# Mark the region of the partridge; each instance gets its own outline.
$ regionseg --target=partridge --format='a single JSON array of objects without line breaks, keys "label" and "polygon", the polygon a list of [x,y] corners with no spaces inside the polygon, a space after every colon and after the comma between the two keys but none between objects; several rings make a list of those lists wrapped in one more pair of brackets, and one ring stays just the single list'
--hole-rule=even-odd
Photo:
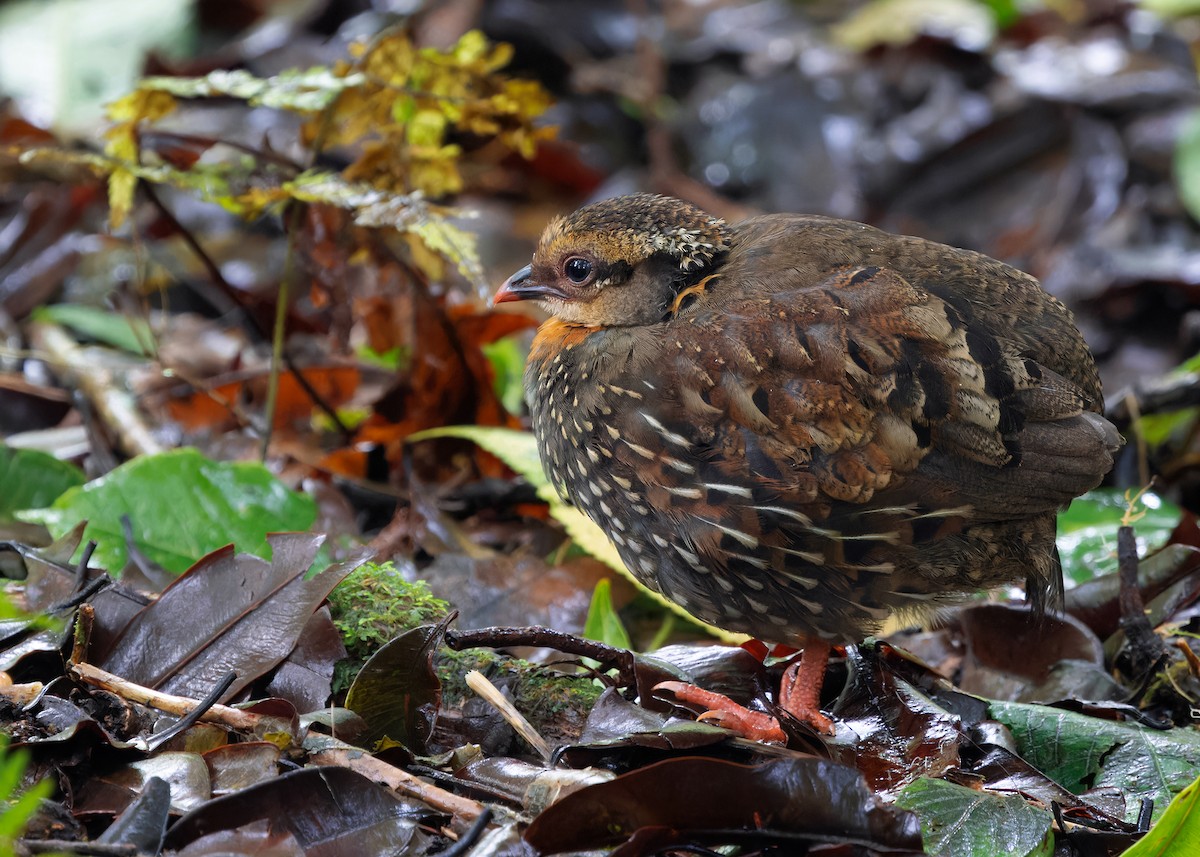
[{"label": "partridge", "polygon": [[831,644],[857,641],[878,631],[892,613],[917,619],[980,589],[1023,579],[1034,604],[1048,604],[1062,589],[1054,538],[1057,510],[1102,481],[1120,441],[1114,427],[1099,414],[1103,395],[1094,359],[1066,308],[1029,275],[982,254],[823,216],[775,214],[729,224],[677,199],[639,193],[592,204],[547,226],[531,263],[504,283],[494,302],[536,299],[549,315],[531,346],[525,381],[540,457],[557,490],[605,530],[634,576],[706,623],[805,650],[785,679],[785,707],[825,732],[832,724],[818,709],[820,687]]}]

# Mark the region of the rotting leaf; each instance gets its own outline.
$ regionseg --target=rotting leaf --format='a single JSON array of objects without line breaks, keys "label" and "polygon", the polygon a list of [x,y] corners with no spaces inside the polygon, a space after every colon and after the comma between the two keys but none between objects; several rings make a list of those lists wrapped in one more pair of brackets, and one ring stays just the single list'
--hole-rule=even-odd
[{"label": "rotting leaf", "polygon": [[359,739],[369,747],[385,739],[397,740],[414,752],[422,752],[432,732],[441,699],[441,685],[432,665],[432,657],[444,634],[445,624],[415,628],[400,635],[379,649],[362,668],[349,689],[346,699],[346,707],[363,717],[368,725],[368,732]]},{"label": "rotting leaf", "polygon": [[837,763],[813,758],[782,758],[751,766],[707,758],[686,757],[670,759],[572,793],[540,814],[527,829],[525,841],[544,854],[617,845],[646,828],[664,828],[670,831],[665,845],[747,843],[793,845],[797,842],[857,843],[893,849],[892,854],[923,854],[917,817],[891,807],[869,792],[857,770]]},{"label": "rotting leaf", "polygon": [[[1102,672],[1104,659],[1102,644],[1091,631],[1079,621],[1069,616],[1035,616],[1027,606],[996,603],[970,605],[957,615],[967,648],[958,685],[963,691],[996,699],[1040,701],[1057,698],[1045,692],[1058,686],[1065,674],[1059,667],[1062,661],[1068,660],[1077,665],[1089,665]],[[1081,680],[1087,677],[1082,669],[1076,673]]]},{"label": "rotting leaf", "polygon": [[278,775],[279,765],[283,752],[277,744],[267,741],[245,741],[240,743],[221,746],[204,753],[203,758],[208,768],[213,795],[231,793],[271,779]]},{"label": "rotting leaf", "polygon": [[297,770],[198,806],[178,820],[167,833],[166,848],[179,849],[201,837],[224,831],[236,831],[266,818],[273,831],[289,831],[308,855],[425,853],[426,836],[418,830],[418,822],[432,812],[422,804],[405,803],[388,790],[349,769],[329,766]]},{"label": "rotting leaf", "polygon": [[869,650],[847,646],[848,681],[834,708],[835,717],[849,727],[843,734],[854,738],[850,741],[840,737],[830,744],[834,757],[854,764],[874,789],[896,789],[923,775],[940,775],[959,763],[960,749],[965,740],[960,719],[943,708],[893,671],[887,661]]},{"label": "rotting leaf", "polygon": [[273,531],[309,529],[316,517],[315,503],[308,497],[291,490],[260,464],[245,462],[214,462],[193,449],[187,448],[156,455],[136,458],[85,485],[67,490],[49,508],[22,513],[22,519],[44,523],[55,537],[61,536],[86,519],[85,538],[97,540],[96,563],[117,575],[128,560],[120,517],[130,516],[138,546],[153,561],[176,573],[190,567],[198,558],[231,542],[240,549],[263,555],[268,549],[266,534]]},{"label": "rotting leaf", "polygon": [[465,277],[475,283],[482,282],[483,277],[474,236],[449,221],[452,212],[443,206],[431,205],[420,193],[400,193],[366,184],[349,182],[337,174],[325,172],[311,171],[284,185],[284,190],[293,198],[304,201],[329,204],[352,211],[356,225],[376,228],[385,227],[415,235],[431,250],[453,263]]},{"label": "rotting leaf", "polygon": [[161,848],[167,825],[171,803],[171,790],[167,781],[159,776],[150,776],[140,793],[96,841],[103,844],[130,846],[137,851],[157,854]]},{"label": "rotting leaf", "polygon": [[324,711],[332,691],[332,683],[337,664],[348,656],[343,639],[331,617],[328,606],[321,606],[308,620],[295,647],[284,662],[277,668],[266,690],[269,695],[288,700],[299,712]]},{"label": "rotting leaf", "polygon": [[614,688],[608,688],[600,696],[588,714],[586,724],[577,742],[563,748],[561,754],[564,761],[576,767],[629,767],[648,754],[654,759],[660,758],[662,751],[685,752],[724,743],[730,738],[730,731],[708,723],[667,716],[650,710],[623,698]]},{"label": "rotting leaf", "polygon": [[[206,430],[217,431],[236,424],[232,403],[244,410],[265,409],[269,374],[265,369],[214,378],[203,391],[189,391],[185,394],[165,396],[165,411],[188,431]],[[272,427],[277,431],[292,429],[298,424],[311,425],[315,407],[311,391],[321,398],[323,403],[331,408],[338,408],[351,400],[363,381],[363,371],[357,366],[308,366],[298,373],[303,376],[303,385],[296,377],[297,373],[289,371],[280,375]]]},{"label": "rotting leaf", "polygon": [[205,697],[228,671],[234,672],[238,677],[221,699],[227,700],[286,658],[309,619],[334,586],[364,559],[332,566],[311,577],[305,578],[324,536],[304,534],[273,534],[267,538],[273,554],[271,562],[225,547],[205,557],[164,591],[160,598],[136,616],[99,666],[143,686],[197,699]]}]

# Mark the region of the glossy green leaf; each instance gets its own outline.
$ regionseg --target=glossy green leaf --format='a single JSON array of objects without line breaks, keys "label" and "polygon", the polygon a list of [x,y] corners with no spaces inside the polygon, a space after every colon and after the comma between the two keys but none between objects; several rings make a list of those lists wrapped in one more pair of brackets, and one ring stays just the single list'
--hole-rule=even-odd
[{"label": "glossy green leaf", "polygon": [[21,513],[21,519],[42,522],[58,538],[80,521],[89,521],[84,538],[98,541],[95,561],[112,573],[119,573],[126,563],[127,555],[121,524],[121,515],[130,515],[136,544],[153,561],[174,572],[182,572],[202,556],[232,542],[239,551],[268,557],[267,532],[307,530],[316,518],[316,507],[312,499],[289,489],[262,465],[248,462],[214,462],[193,449],[181,449],[159,455],[145,456],[129,461],[103,477],[65,492],[48,508]]},{"label": "glossy green leaf", "polygon": [[896,800],[897,806],[915,812],[920,819],[925,848],[928,854],[962,857],[1048,857],[1053,853],[1052,816],[1048,811],[1032,806],[1018,795],[1003,795],[969,788],[937,779],[921,778],[904,788]]},{"label": "glossy green leaf", "polygon": [[1185,442],[1200,417],[1200,407],[1192,406],[1164,412],[1147,414],[1138,417],[1135,422],[1135,429],[1150,447],[1158,447],[1171,441],[1179,443]]},{"label": "glossy green leaf", "polygon": [[[1117,489],[1098,489],[1074,500],[1068,510],[1059,516],[1057,543],[1067,583],[1081,583],[1115,570],[1117,533],[1129,505],[1124,493]],[[1156,495],[1147,493],[1141,497],[1137,509],[1146,513],[1133,522],[1140,556],[1164,546],[1183,514],[1178,507]]]},{"label": "glossy green leaf", "polygon": [[1140,0],[1140,5],[1147,10],[1164,17],[1182,17],[1196,15],[1200,15],[1200,0]]},{"label": "glossy green leaf", "polygon": [[1144,837],[1123,853],[1121,857],[1191,857],[1200,853],[1200,782],[1200,777],[1175,797],[1160,819]]},{"label": "glossy green leaf", "polygon": [[1154,801],[1154,817],[1159,819],[1170,801],[1192,783],[1200,766],[1200,735],[1190,729],[1155,730],[1132,724],[1118,723],[1039,705],[993,701],[990,705],[991,716],[1010,728],[1022,757],[1068,790],[1078,794],[1090,788],[1114,787],[1125,795],[1127,821],[1136,821],[1141,799],[1148,798]]},{"label": "glossy green leaf", "polygon": [[1200,220],[1200,111],[1196,111],[1188,118],[1178,134],[1174,156],[1174,167],[1175,179],[1180,199],[1193,219]]},{"label": "glossy green leaf", "polygon": [[523,378],[526,355],[524,350],[513,337],[504,337],[495,342],[482,344],[481,349],[489,361],[493,370],[495,392],[507,411],[514,414],[520,413],[524,408],[524,389]]},{"label": "glossy green leaf", "polygon": [[59,460],[47,453],[36,450],[14,449],[0,444],[0,521],[12,519],[16,511],[44,507],[52,503],[66,490],[83,484],[86,480],[82,471],[73,465]]}]

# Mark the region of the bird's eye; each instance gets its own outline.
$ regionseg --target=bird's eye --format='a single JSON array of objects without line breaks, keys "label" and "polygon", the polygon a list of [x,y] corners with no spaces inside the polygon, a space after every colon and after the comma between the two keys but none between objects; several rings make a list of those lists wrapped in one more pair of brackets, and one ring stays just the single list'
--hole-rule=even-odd
[{"label": "bird's eye", "polygon": [[564,269],[567,277],[575,284],[582,284],[590,277],[593,271],[593,265],[591,261],[581,257],[573,257],[567,260]]}]

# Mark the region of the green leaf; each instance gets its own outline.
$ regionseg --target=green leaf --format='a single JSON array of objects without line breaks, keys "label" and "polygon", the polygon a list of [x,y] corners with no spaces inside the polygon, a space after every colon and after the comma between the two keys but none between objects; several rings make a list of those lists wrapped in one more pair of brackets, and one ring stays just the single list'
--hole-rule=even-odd
[{"label": "green leaf", "polygon": [[492,367],[494,376],[494,390],[507,412],[518,415],[524,408],[524,388],[523,379],[526,356],[525,351],[513,337],[504,337],[494,342],[482,344],[481,349]]},{"label": "green leaf", "polygon": [[1200,779],[1197,779],[1175,797],[1158,822],[1144,837],[1123,853],[1120,857],[1191,857],[1200,853],[1200,811],[1196,808],[1200,800]]},{"label": "green leaf", "polygon": [[55,501],[64,491],[83,484],[87,479],[78,467],[39,450],[14,449],[0,444],[0,521],[12,520],[16,511],[44,507]]},{"label": "green leaf", "polygon": [[1140,0],[1140,6],[1162,17],[1181,17],[1200,14],[1200,0]]},{"label": "green leaf", "polygon": [[834,41],[850,50],[863,51],[882,45],[905,45],[924,35],[949,41],[966,50],[982,50],[992,42],[996,34],[997,18],[988,6],[975,0],[875,0],[859,7],[832,30]]},{"label": "green leaf", "polygon": [[604,578],[597,582],[591,599],[583,633],[585,638],[605,643],[617,648],[632,649],[632,641],[612,604],[611,593],[611,580]]},{"label": "green leaf", "polygon": [[0,853],[12,853],[13,840],[21,834],[30,819],[40,806],[42,800],[49,797],[55,786],[49,778],[41,780],[18,796],[13,798],[29,763],[29,752],[24,750],[14,751],[9,748],[9,736],[0,735]]},{"label": "green leaf", "polygon": [[1053,852],[1052,817],[1050,813],[1029,805],[1022,797],[977,790],[931,778],[921,778],[905,787],[896,800],[897,806],[915,812],[920,819],[925,848],[928,854],[949,855],[956,857],[1049,857]]},{"label": "green leaf", "polygon": [[1073,793],[1080,794],[1090,788],[1115,787],[1125,796],[1127,821],[1135,821],[1143,797],[1154,800],[1156,818],[1161,817],[1168,803],[1192,782],[1200,765],[1200,735],[1189,729],[1153,730],[1139,725],[1116,723],[1039,705],[994,701],[990,705],[991,716],[1009,727],[1017,743],[1020,756]]},{"label": "green leaf", "polygon": [[55,322],[71,328],[101,342],[134,354],[145,356],[149,354],[148,347],[154,340],[149,324],[142,319],[129,317],[124,314],[80,304],[56,304],[35,309],[31,315],[34,320]]},{"label": "green leaf", "polygon": [[[1069,583],[1082,583],[1115,570],[1117,533],[1129,504],[1123,492],[1118,489],[1098,489],[1074,500],[1068,510],[1059,516],[1057,542],[1065,577]],[[1181,509],[1156,495],[1148,493],[1141,497],[1140,504],[1145,514],[1134,522],[1139,554],[1143,556],[1163,546],[1181,519]]]},{"label": "green leaf", "polygon": [[1140,415],[1135,422],[1135,430],[1150,447],[1159,447],[1172,440],[1182,442],[1190,435],[1200,415],[1200,407],[1191,406],[1169,411]]},{"label": "green leaf", "polygon": [[1193,219],[1200,220],[1200,111],[1196,111],[1185,122],[1178,135],[1174,156],[1174,171],[1176,183],[1181,200]]},{"label": "green leaf", "polygon": [[130,515],[136,544],[151,560],[174,572],[183,572],[203,555],[232,542],[239,551],[268,557],[267,532],[307,530],[316,518],[314,500],[289,489],[261,464],[245,462],[213,462],[193,449],[181,449],[159,455],[145,456],[127,462],[101,478],[63,493],[50,508],[25,512],[19,517],[45,524],[57,538],[85,519],[88,523],[84,538],[97,540],[96,561],[112,573],[119,573],[126,563],[127,553],[120,521],[122,515]]}]

